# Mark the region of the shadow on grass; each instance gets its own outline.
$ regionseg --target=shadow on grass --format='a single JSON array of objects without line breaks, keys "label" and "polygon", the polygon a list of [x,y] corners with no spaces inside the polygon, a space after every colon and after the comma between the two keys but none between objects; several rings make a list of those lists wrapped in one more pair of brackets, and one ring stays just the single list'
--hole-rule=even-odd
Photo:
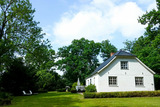
[{"label": "shadow on grass", "polygon": [[48,92],[50,93],[46,93],[30,96],[21,96],[17,97],[14,99],[12,104],[11,107],[30,107],[28,106],[35,107],[47,107],[62,106],[73,106],[78,104],[79,106],[79,103],[83,103],[82,102],[80,99],[84,96],[77,94],[68,93],[62,92]]}]

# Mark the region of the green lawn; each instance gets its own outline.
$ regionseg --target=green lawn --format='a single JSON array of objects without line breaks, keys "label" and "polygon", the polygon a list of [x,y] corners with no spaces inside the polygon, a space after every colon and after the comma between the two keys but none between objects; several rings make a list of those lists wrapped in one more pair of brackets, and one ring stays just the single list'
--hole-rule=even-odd
[{"label": "green lawn", "polygon": [[101,106],[105,107],[107,106],[112,107],[112,106],[135,107],[160,107],[160,97],[154,97],[130,98],[109,98],[85,99],[84,100],[83,95],[77,94],[68,93],[58,92],[48,92],[50,93],[45,93],[36,95],[28,96],[19,96],[14,98],[12,102],[12,105],[6,106],[4,107],[57,107],[70,106],[83,107],[92,106],[97,107]]}]

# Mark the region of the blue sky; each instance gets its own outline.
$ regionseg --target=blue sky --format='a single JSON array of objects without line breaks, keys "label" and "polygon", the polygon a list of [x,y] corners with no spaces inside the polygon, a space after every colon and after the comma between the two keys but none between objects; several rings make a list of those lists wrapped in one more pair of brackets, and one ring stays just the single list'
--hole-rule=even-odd
[{"label": "blue sky", "polygon": [[153,0],[30,0],[31,4],[32,2],[32,6],[36,11],[34,15],[35,15],[35,20],[40,22],[39,26],[42,27],[44,33],[46,33],[45,38],[48,38],[51,42],[53,49],[57,51],[60,47],[69,45],[73,39],[79,39],[83,37],[90,40],[94,40],[96,42],[100,42],[107,39],[115,46],[119,49],[123,48],[124,46],[123,42],[127,40],[134,40],[134,39],[139,37],[139,36],[143,35],[145,26],[142,25],[138,23],[137,19],[148,10],[148,11],[156,7],[156,2]]}]

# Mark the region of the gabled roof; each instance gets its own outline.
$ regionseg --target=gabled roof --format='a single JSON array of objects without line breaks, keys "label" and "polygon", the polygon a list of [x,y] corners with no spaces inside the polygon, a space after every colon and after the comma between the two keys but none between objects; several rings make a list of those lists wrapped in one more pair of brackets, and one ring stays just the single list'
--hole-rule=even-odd
[{"label": "gabled roof", "polygon": [[95,74],[100,70],[110,63],[113,59],[114,60],[115,57],[118,56],[125,56],[132,57],[136,57],[136,56],[130,53],[129,53],[121,50],[117,52],[108,59],[105,61],[93,72],[91,74],[89,77],[86,78],[88,78]]}]

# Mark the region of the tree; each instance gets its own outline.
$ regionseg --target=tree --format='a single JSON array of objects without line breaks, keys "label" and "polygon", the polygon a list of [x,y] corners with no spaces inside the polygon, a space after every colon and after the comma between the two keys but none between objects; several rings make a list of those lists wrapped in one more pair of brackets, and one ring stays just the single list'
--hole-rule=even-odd
[{"label": "tree", "polygon": [[114,53],[118,50],[117,49],[114,45],[111,44],[109,40],[105,40],[101,42],[101,56],[103,59],[103,61],[107,60],[110,56],[110,53]]},{"label": "tree", "polygon": [[55,61],[55,51],[52,49],[48,48],[48,46],[44,45],[40,45],[38,46],[34,49],[32,53],[27,53],[25,57],[25,61],[27,65],[32,66],[38,70],[45,70],[50,71],[50,70],[55,64],[54,59]]},{"label": "tree", "polygon": [[[37,83],[39,88],[45,88],[49,86],[54,79],[51,78],[55,77],[50,73],[49,72],[51,69],[55,64],[54,60],[55,58],[55,51],[52,49],[48,40],[44,40],[42,30],[40,27],[38,27],[39,22],[37,22],[33,20],[35,11],[32,7],[31,3],[27,0],[1,0],[0,3],[0,71],[2,75],[6,75],[6,78],[9,78],[10,75],[8,74],[10,69],[8,69],[8,67],[10,68],[11,67],[10,62],[19,56],[23,56],[23,61],[25,65],[21,64],[22,68],[26,69],[24,72],[28,72],[26,68],[25,67],[33,68],[35,70],[31,70],[31,72],[35,73],[38,80],[39,81],[34,81],[34,83]],[[17,72],[22,72],[22,69],[16,69],[18,68],[15,64],[12,70],[11,69],[12,73]],[[4,82],[5,84],[5,81],[1,82],[3,83]],[[48,79],[45,78],[47,77]]]},{"label": "tree", "polygon": [[1,0],[0,3],[0,46],[0,65],[1,71],[4,70],[5,67],[7,62],[10,62],[7,60],[16,54],[17,55],[23,55],[27,53],[33,53],[34,49],[38,47],[39,47],[40,44],[45,44],[46,42],[47,41],[42,41],[43,37],[44,34],[41,33],[42,29],[36,25],[39,23],[33,20],[34,16],[33,14],[35,11],[32,7],[31,2],[30,4],[29,0]]},{"label": "tree", "polygon": [[126,41],[122,43],[125,44],[124,50],[128,51],[132,53],[133,49],[134,42],[137,40],[133,41],[126,40]]},{"label": "tree", "polygon": [[4,72],[2,75],[1,83],[0,86],[5,90],[3,91],[9,92],[15,95],[21,95],[23,90],[28,90],[26,91],[31,90],[37,90],[36,83],[37,78],[36,73],[34,70],[35,69],[28,66],[25,66],[24,62],[23,64],[23,59],[21,58],[16,58],[12,60],[7,67],[7,72]]},{"label": "tree", "polygon": [[64,71],[64,76],[66,79],[68,83],[66,84],[71,86],[73,83],[77,81],[77,78],[80,78],[80,80],[83,84],[85,82],[85,78],[92,72],[93,72],[98,65],[99,65],[98,62],[97,56],[98,56],[100,49],[100,43],[95,43],[94,41],[90,41],[84,38],[79,39],[81,40],[73,40],[71,45],[62,47],[58,49],[58,56],[60,59],[57,63],[59,67],[60,70]]},{"label": "tree", "polygon": [[157,73],[160,73],[160,0],[156,0],[157,4],[157,9],[158,10],[154,9],[149,12],[147,12],[138,19],[139,23],[144,24],[142,25],[147,25],[146,30],[144,34],[145,35],[138,38],[138,39],[132,42],[127,41],[126,43],[125,41],[126,47],[129,51],[130,45],[131,47],[131,52],[136,55],[137,55],[137,57],[149,67]]}]

